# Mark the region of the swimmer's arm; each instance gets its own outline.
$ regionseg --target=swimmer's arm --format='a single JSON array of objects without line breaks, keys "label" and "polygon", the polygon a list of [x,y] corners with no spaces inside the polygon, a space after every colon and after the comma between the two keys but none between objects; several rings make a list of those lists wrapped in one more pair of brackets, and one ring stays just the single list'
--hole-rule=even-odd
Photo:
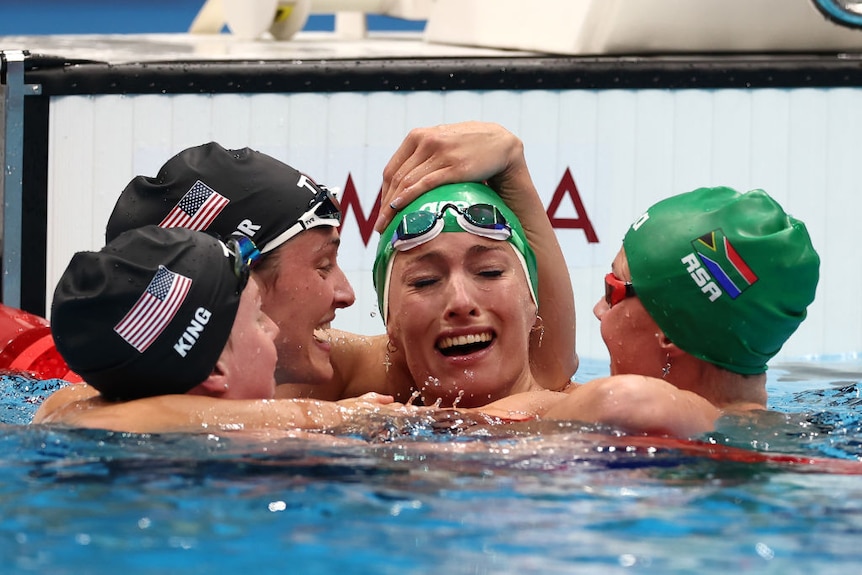
[{"label": "swimmer's arm", "polygon": [[691,392],[679,389],[663,380],[637,375],[620,375],[595,380],[572,389],[563,400],[548,409],[541,418],[547,420],[568,420],[589,423],[605,424],[630,433],[641,433],[679,437],[692,437],[713,430],[722,412],[701,396]]},{"label": "swimmer's arm", "polygon": [[499,124],[481,122],[466,122],[457,124],[415,129],[411,131],[385,167],[380,214],[374,229],[381,231],[396,213],[389,205],[393,200],[403,207],[423,192],[447,183],[487,180],[520,219],[532,248],[536,254],[539,273],[539,314],[543,317],[544,333],[541,340],[537,331],[531,339],[530,356],[534,375],[542,386],[553,388],[568,380],[577,369],[578,359],[575,349],[575,310],[573,290],[566,262],[555,233],[527,168],[522,141]]},{"label": "swimmer's arm", "polygon": [[577,369],[575,304],[571,278],[561,247],[527,168],[523,153],[523,144],[516,137],[519,152],[517,160],[504,172],[492,178],[489,183],[499,194],[520,219],[528,240],[537,258],[539,313],[541,318],[539,331],[533,331],[530,343],[530,360],[534,376],[543,387],[553,389],[559,387],[559,382],[567,382]]},{"label": "swimmer's arm", "polygon": [[358,411],[372,409],[393,402],[391,397],[369,394],[360,398],[339,402],[327,402],[312,400],[233,400],[190,395],[169,395],[115,403],[105,401],[98,396],[71,402],[32,423],[59,424],[72,427],[94,428],[137,433],[157,433],[277,429],[323,430],[343,424]]},{"label": "swimmer's arm", "polygon": [[535,419],[543,415],[552,407],[562,401],[567,397],[565,393],[547,390],[518,393],[501,399],[481,407],[468,409],[458,408],[464,411],[480,413],[484,415],[501,419],[507,421],[525,421]]}]

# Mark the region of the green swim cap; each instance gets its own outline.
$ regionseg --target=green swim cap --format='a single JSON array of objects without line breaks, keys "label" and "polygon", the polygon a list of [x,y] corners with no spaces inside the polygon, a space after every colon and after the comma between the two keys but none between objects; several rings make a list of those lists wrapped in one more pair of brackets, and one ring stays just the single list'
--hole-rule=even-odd
[{"label": "green swim cap", "polygon": [[806,316],[806,307],[813,301],[819,274],[819,257],[813,247],[804,223],[787,215],[778,203],[760,189],[741,194],[727,187],[699,189],[663,200],[653,206],[631,226],[623,241],[635,291],[648,313],[669,338],[685,352],[736,373],[757,374],[765,372],[767,361],[774,356]]},{"label": "green swim cap", "polygon": [[[437,214],[444,205],[450,203],[463,208],[477,204],[489,204],[495,206],[503,215],[512,231],[512,235],[507,241],[513,246],[528,279],[532,297],[538,307],[538,275],[535,255],[528,242],[520,221],[493,189],[478,183],[459,183],[440,186],[427,192],[412,202],[396,215],[381,235],[373,268],[374,287],[377,293],[379,308],[385,325],[388,314],[388,294],[392,262],[397,251],[392,244],[394,234],[405,215],[421,211]],[[444,225],[442,232],[465,232],[458,221],[456,211],[448,208],[443,215]]]}]

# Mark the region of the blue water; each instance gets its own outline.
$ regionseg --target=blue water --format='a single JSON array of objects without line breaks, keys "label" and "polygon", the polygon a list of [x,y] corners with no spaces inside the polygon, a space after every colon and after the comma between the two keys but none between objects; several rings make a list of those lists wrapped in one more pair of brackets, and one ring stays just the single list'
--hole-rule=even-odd
[{"label": "blue water", "polygon": [[[859,363],[830,363],[784,365],[770,371],[771,407],[784,411],[755,423],[728,419],[696,449],[685,449],[653,440],[624,438],[608,430],[577,426],[537,425],[501,428],[446,423],[431,425],[428,419],[372,417],[361,426],[311,438],[265,437],[219,434],[154,436],[26,426],[38,403],[58,382],[37,382],[19,377],[0,377],[3,426],[0,441],[0,551],[3,573],[99,574],[257,573],[479,574],[488,573],[856,573],[862,571],[862,476],[843,473],[860,470]],[[578,379],[601,374],[605,367],[585,361]],[[739,453],[766,458],[790,453],[798,459],[748,462]],[[729,456],[714,458],[702,447],[731,446]]]}]

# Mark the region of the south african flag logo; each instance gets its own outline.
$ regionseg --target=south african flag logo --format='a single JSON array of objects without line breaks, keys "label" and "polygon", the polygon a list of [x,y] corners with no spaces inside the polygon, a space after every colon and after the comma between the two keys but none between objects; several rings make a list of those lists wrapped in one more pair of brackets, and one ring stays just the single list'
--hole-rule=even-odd
[{"label": "south african flag logo", "polygon": [[758,280],[757,276],[746,263],[734,248],[721,229],[719,228],[700,237],[691,243],[701,261],[708,270],[710,274],[730,298],[735,299],[743,292]]}]

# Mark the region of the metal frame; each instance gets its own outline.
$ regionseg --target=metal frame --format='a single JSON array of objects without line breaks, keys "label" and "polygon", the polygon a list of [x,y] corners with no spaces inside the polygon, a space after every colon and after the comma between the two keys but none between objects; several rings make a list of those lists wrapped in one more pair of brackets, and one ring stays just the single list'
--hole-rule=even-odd
[{"label": "metal frame", "polygon": [[2,303],[12,307],[21,307],[22,265],[21,259],[22,249],[24,134],[24,100],[27,95],[37,95],[41,93],[41,86],[25,84],[24,78],[26,51],[0,52],[0,73],[2,92],[0,107],[1,128],[0,161],[4,169],[0,180],[0,196],[3,205],[2,226]]}]

